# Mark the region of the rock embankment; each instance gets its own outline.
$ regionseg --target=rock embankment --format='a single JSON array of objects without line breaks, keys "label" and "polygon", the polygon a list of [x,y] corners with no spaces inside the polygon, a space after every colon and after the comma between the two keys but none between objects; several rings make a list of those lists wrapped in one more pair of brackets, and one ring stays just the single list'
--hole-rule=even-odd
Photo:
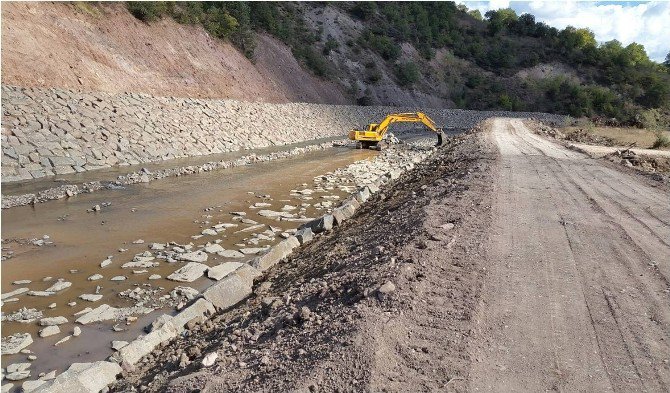
[{"label": "rock embankment", "polygon": [[[277,104],[223,100],[158,97],[137,93],[116,94],[97,92],[78,92],[60,89],[25,88],[4,85],[2,89],[2,182],[10,182],[85,171],[119,165],[131,165],[182,157],[196,156],[295,143],[326,137],[344,136],[349,129],[381,118],[389,112],[421,110],[418,108],[366,107],[299,103]],[[495,116],[534,118],[551,123],[562,121],[562,116],[523,112],[487,112],[439,109],[428,109],[427,113],[439,124],[447,127],[470,128],[483,119]]]}]

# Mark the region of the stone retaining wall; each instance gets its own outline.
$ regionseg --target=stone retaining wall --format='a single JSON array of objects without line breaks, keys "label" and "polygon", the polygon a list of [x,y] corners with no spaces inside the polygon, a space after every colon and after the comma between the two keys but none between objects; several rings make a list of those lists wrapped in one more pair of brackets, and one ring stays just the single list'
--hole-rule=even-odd
[{"label": "stone retaining wall", "polygon": [[[421,110],[418,108],[366,107],[299,103],[281,104],[256,103],[222,100],[158,97],[137,93],[116,94],[97,92],[77,92],[59,89],[49,89],[2,86],[2,183],[90,170],[117,165],[129,165],[189,156],[196,156],[294,143],[327,137],[345,136],[349,129],[377,120],[391,112]],[[427,109],[427,113],[439,124],[449,127],[470,128],[483,119],[494,116],[534,118],[550,123],[562,122],[563,116],[535,113],[513,112],[480,112],[476,111]]]}]

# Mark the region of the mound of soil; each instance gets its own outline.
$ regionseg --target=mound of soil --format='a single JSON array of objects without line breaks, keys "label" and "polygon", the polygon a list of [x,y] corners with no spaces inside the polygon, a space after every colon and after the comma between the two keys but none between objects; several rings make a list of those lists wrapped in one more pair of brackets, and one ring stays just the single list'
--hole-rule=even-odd
[{"label": "mound of soil", "polygon": [[[286,262],[270,271],[266,281],[255,288],[255,295],[233,311],[219,315],[195,327],[188,335],[155,351],[113,387],[112,391],[166,391],[170,392],[211,391],[306,391],[323,390],[464,391],[466,374],[471,361],[466,349],[471,332],[473,315],[479,296],[482,275],[483,239],[490,222],[491,168],[498,151],[474,132],[449,139],[446,147],[371,198],[355,217],[303,248]],[[215,352],[219,355],[211,367],[202,367],[203,357]]]}]

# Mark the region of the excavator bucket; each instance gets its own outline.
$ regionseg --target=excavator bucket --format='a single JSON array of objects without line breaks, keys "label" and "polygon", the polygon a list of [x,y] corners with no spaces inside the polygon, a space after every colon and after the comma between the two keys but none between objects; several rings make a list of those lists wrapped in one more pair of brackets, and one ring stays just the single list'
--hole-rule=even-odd
[{"label": "excavator bucket", "polygon": [[437,132],[438,140],[435,146],[440,147],[438,146],[442,146],[446,137],[446,136],[442,130],[440,130]]}]

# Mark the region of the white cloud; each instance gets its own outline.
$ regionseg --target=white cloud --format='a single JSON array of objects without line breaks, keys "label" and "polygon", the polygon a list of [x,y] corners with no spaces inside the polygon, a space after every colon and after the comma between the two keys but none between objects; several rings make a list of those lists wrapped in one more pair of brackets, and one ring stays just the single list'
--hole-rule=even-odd
[{"label": "white cloud", "polygon": [[660,1],[618,3],[612,2],[550,1],[460,1],[471,9],[478,9],[482,14],[491,9],[511,7],[519,14],[527,12],[532,14],[536,17],[536,21],[542,21],[551,26],[562,29],[569,25],[577,27],[586,27],[594,31],[597,41],[602,42],[617,39],[625,45],[635,42],[643,44],[650,58],[661,63],[670,50],[670,2]]}]

